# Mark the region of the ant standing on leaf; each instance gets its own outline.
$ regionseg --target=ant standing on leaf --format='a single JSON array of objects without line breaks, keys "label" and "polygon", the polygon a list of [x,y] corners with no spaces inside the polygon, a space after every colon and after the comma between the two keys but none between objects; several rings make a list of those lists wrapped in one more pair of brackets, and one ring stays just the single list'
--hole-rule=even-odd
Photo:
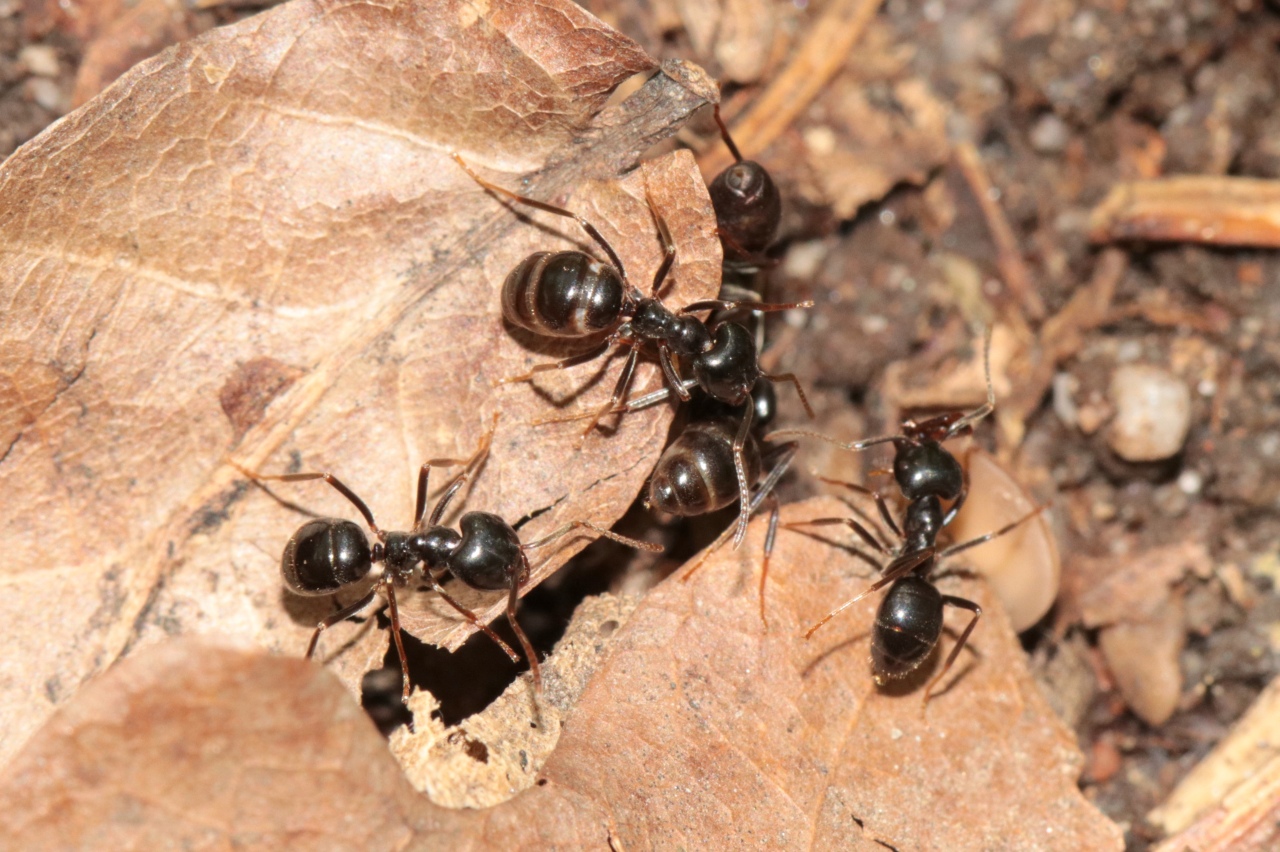
[{"label": "ant standing on leaf", "polygon": [[[646,199],[663,244],[664,259],[656,271],[648,297],[631,284],[616,252],[591,223],[571,211],[523,196],[480,178],[456,152],[452,157],[479,186],[521,204],[577,221],[611,261],[604,263],[581,251],[536,252],[517,265],[504,281],[502,299],[505,320],[536,334],[577,340],[608,332],[604,342],[586,353],[556,362],[534,366],[528,373],[506,379],[503,383],[527,381],[542,371],[557,370],[598,357],[617,344],[631,349],[609,401],[592,413],[541,421],[545,423],[590,419],[580,441],[585,439],[606,414],[628,412],[632,407],[623,403],[638,360],[640,346],[647,341],[657,345],[658,359],[668,385],[664,392],[688,401],[695,386],[711,397],[731,405],[743,405],[758,379],[792,382],[804,397],[795,375],[766,375],[760,368],[755,344],[748,330],[734,323],[709,324],[691,314],[714,310],[779,311],[812,306],[813,302],[767,304],[752,300],[704,300],[691,303],[673,312],[658,297],[675,259],[675,248],[665,222],[646,194]],[[676,356],[685,360],[693,378],[683,379],[674,364]]]},{"label": "ant standing on leaf", "polygon": [[[317,518],[302,525],[287,542],[281,561],[282,575],[291,592],[304,596],[328,595],[361,583],[371,576],[376,580],[367,594],[318,623],[305,656],[312,658],[321,634],[328,628],[361,612],[380,592],[386,597],[392,634],[402,671],[402,700],[407,704],[410,694],[409,670],[401,636],[396,590],[419,576],[467,621],[494,641],[516,663],[520,657],[490,628],[448,594],[432,572],[442,569],[473,589],[508,591],[506,616],[530,664],[536,690],[541,691],[541,677],[537,655],[515,618],[520,587],[530,574],[529,552],[551,544],[576,530],[585,529],[628,546],[656,552],[662,547],[622,536],[587,521],[573,521],[536,540],[522,544],[515,529],[498,515],[471,510],[459,519],[460,532],[440,524],[451,500],[486,460],[497,423],[484,435],[470,460],[436,459],[424,463],[419,472],[413,528],[406,532],[382,530],[365,502],[331,473],[259,474],[235,466],[254,481],[325,481],[355,507],[376,539],[372,544],[358,524],[345,519]],[[464,464],[464,470],[450,482],[427,516],[426,512],[430,468]]]},{"label": "ant standing on leaf", "polygon": [[855,518],[820,518],[783,525],[790,530],[806,526],[845,525],[872,549],[891,558],[880,579],[859,594],[837,607],[805,632],[806,639],[845,609],[885,586],[890,586],[875,615],[871,644],[873,671],[877,684],[905,677],[920,666],[939,642],[944,624],[944,606],[953,606],[973,613],[939,673],[926,685],[923,700],[926,706],[933,690],[953,665],[982,615],[978,604],[964,598],[940,593],[932,579],[941,560],[1005,534],[1044,511],[1044,505],[993,532],[939,550],[935,542],[940,531],[954,520],[969,494],[963,466],[942,444],[951,438],[972,433],[974,425],[994,411],[995,399],[990,373],[989,355],[991,338],[988,333],[984,349],[987,401],[973,412],[950,412],[920,422],[905,420],[901,434],[845,443],[817,433],[789,430],[774,433],[770,438],[801,435],[816,437],[855,452],[883,443],[894,443],[893,475],[907,503],[901,529],[892,517],[881,494],[861,486],[820,477],[823,481],[873,496],[881,517],[902,543],[892,550]]},{"label": "ant standing on leaf", "polygon": [[[792,441],[762,450],[760,432],[776,415],[776,396],[771,384],[757,384],[745,406],[731,407],[708,399],[664,451],[651,475],[645,501],[647,508],[682,517],[693,517],[713,512],[739,501],[739,523],[726,529],[681,578],[686,582],[709,555],[735,533],[735,544],[740,543],[746,522],[766,499],[771,500],[770,522],[764,548],[764,563],[760,583],[760,618],[765,621],[764,586],[777,529],[779,508],[773,490],[789,466],[799,445]],[[737,473],[740,467],[746,472],[741,479]],[[761,477],[767,462],[769,470]],[[743,424],[750,430],[743,434]]]}]

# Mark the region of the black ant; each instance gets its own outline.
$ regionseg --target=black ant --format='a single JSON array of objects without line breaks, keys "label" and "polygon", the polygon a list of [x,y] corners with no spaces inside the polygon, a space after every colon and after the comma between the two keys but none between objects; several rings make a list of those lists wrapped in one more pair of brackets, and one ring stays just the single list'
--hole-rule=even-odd
[{"label": "black ant", "polygon": [[[1045,505],[993,532],[939,550],[935,543],[940,530],[954,520],[969,493],[963,466],[941,443],[958,436],[972,433],[975,424],[994,411],[995,401],[989,366],[990,335],[983,350],[988,400],[973,412],[951,412],[922,421],[904,420],[901,434],[845,443],[817,433],[786,430],[771,434],[769,439],[800,434],[819,438],[853,451],[884,443],[895,444],[893,474],[907,503],[902,528],[894,521],[881,494],[858,485],[819,478],[874,497],[882,519],[903,542],[894,552],[854,518],[822,518],[787,524],[786,528],[838,524],[847,526],[870,547],[893,558],[882,570],[883,576],[864,591],[833,610],[805,632],[806,639],[846,608],[887,585],[891,586],[878,608],[872,634],[873,673],[878,684],[905,677],[919,666],[939,642],[944,622],[943,609],[947,604],[974,613],[939,672],[924,689],[924,704],[958,657],[981,616],[981,607],[973,601],[939,592],[930,576],[941,560],[1005,534],[1044,511]],[[952,502],[944,512],[942,501]]]},{"label": "black ant", "polygon": [[[473,626],[487,635],[516,663],[521,658],[487,625],[447,593],[432,572],[442,568],[466,585],[477,590],[508,590],[506,616],[529,662],[536,690],[541,691],[541,675],[536,653],[515,618],[520,586],[530,574],[528,552],[548,545],[581,528],[631,547],[657,552],[661,546],[625,537],[586,521],[573,521],[536,540],[522,544],[515,529],[498,515],[475,511],[465,513],[458,522],[461,533],[439,523],[452,499],[487,457],[494,429],[485,434],[471,460],[438,459],[425,462],[419,472],[413,528],[406,532],[382,530],[365,502],[331,473],[259,474],[238,468],[255,481],[299,481],[324,480],[356,508],[377,540],[372,545],[359,525],[349,520],[317,517],[301,526],[288,541],[280,562],[285,583],[294,593],[305,596],[329,595],[357,584],[369,577],[377,563],[383,564],[372,589],[360,599],[320,621],[308,646],[306,657],[311,658],[325,629],[356,615],[373,601],[380,590],[386,596],[392,633],[402,671],[402,700],[407,703],[410,695],[409,672],[401,634],[395,587],[404,587],[420,573],[424,581]],[[432,466],[465,464],[464,470],[451,481],[426,517],[429,476]]]},{"label": "black ant", "polygon": [[716,104],[712,112],[722,138],[736,162],[724,170],[707,186],[716,215],[718,230],[725,252],[727,264],[745,263],[750,266],[758,264],[764,251],[773,241],[781,220],[781,195],[767,170],[757,162],[744,159],[732,138]]},{"label": "black ant", "polygon": [[[787,441],[762,453],[758,432],[775,418],[777,399],[771,384],[758,384],[746,405],[731,409],[710,399],[667,447],[654,468],[647,490],[645,507],[681,517],[695,517],[740,502],[739,523],[727,530],[704,552],[703,560],[735,531],[735,547],[741,540],[746,522],[765,499],[772,499],[769,527],[766,536],[760,586],[761,619],[765,620],[764,588],[778,523],[778,505],[772,491],[791,463],[799,444]],[[686,582],[701,564],[701,559],[686,571],[682,579]]]},{"label": "black ant", "polygon": [[[552,363],[534,366],[528,373],[503,380],[507,382],[527,381],[542,371],[561,369],[599,356],[616,344],[632,348],[609,401],[591,414],[541,421],[542,423],[590,418],[583,440],[608,412],[620,413],[631,408],[621,405],[637,364],[640,346],[647,340],[657,345],[659,362],[669,386],[668,391],[688,402],[692,387],[700,387],[707,395],[731,405],[743,405],[758,379],[792,382],[804,397],[795,375],[766,375],[759,367],[755,342],[747,330],[733,323],[709,324],[691,314],[712,310],[766,312],[813,306],[812,301],[778,304],[722,299],[695,301],[673,312],[657,298],[675,259],[675,248],[664,220],[647,194],[646,199],[663,244],[664,259],[655,273],[650,296],[644,296],[628,279],[623,264],[611,246],[588,220],[568,210],[522,196],[479,177],[456,152],[452,158],[483,188],[536,209],[575,220],[606,254],[611,263],[603,263],[582,251],[536,252],[512,269],[504,282],[502,300],[505,320],[534,333],[563,338],[583,338],[607,331],[608,335],[600,346],[583,354]],[[683,380],[675,367],[674,356],[686,358],[694,378]]]}]

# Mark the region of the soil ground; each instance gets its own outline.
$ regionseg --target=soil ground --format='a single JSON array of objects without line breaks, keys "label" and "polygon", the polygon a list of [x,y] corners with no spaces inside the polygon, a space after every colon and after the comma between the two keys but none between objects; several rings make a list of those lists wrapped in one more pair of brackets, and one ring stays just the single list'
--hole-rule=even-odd
[{"label": "soil ground", "polygon": [[[1089,756],[1082,787],[1103,811],[1126,828],[1130,848],[1145,849],[1160,836],[1146,816],[1233,725],[1280,666],[1280,602],[1272,590],[1280,563],[1280,260],[1273,251],[1176,243],[1125,244],[1118,260],[1088,238],[1089,213],[1120,181],[1173,174],[1278,178],[1280,9],[1263,2],[1070,2],[983,3],[891,0],[880,11],[873,38],[770,149],[751,153],[772,169],[785,194],[786,216],[765,291],[772,300],[816,299],[813,313],[770,325],[779,370],[799,373],[820,412],[816,428],[849,439],[894,431],[903,388],[936,386],[973,348],[975,322],[992,317],[975,300],[1025,328],[1030,351],[1045,359],[1043,329],[1085,285],[1113,274],[1115,287],[1098,322],[1080,324],[1070,344],[1052,353],[1047,385],[1009,367],[1020,441],[998,445],[987,427],[977,441],[1000,450],[1037,499],[1054,503],[1063,567],[1064,600],[1024,638],[1042,682]],[[970,141],[1012,234],[1034,297],[1015,292],[971,178],[955,157],[918,154],[916,175],[884,167],[890,186],[863,201],[831,190],[832,173],[817,153],[840,128],[842,104],[862,96],[883,113],[910,113],[920,105],[899,102],[918,83],[942,112],[938,139]],[[1144,585],[1141,577],[1123,591],[1137,612],[1153,602],[1177,613],[1161,635],[1182,676],[1171,718],[1155,726],[1134,715],[1111,673],[1122,650],[1100,650],[1100,626],[1080,617],[1100,570],[1179,544],[1205,547],[1205,568]],[[40,4],[0,0],[0,159],[69,109],[85,43],[42,15]],[[728,516],[666,527],[670,553],[660,562],[633,560],[620,570],[617,549],[604,542],[525,599],[521,620],[545,652],[586,593],[651,586],[712,537]],[[1155,364],[1190,390],[1190,433],[1174,455],[1154,462],[1125,461],[1107,443],[1117,401],[1108,389],[1118,368],[1126,364]],[[416,680],[441,696],[447,722],[463,718],[495,697],[516,672],[483,640],[454,655],[418,647]],[[588,4],[660,57],[689,57],[721,74],[714,57],[699,56],[685,32],[654,23],[653,4],[627,6]],[[779,492],[788,501],[820,491],[804,457]],[[726,106],[745,105],[768,79],[727,84]],[[637,505],[619,529],[633,536],[656,522]],[[870,453],[844,465],[859,480],[885,459]],[[801,426],[805,419],[784,387],[782,423]],[[463,693],[450,673],[486,671]]]}]

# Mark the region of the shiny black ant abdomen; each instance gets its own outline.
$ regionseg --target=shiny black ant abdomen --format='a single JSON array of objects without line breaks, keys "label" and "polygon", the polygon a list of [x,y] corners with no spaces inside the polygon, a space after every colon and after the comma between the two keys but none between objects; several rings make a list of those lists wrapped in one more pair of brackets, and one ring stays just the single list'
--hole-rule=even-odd
[{"label": "shiny black ant abdomen", "polygon": [[292,592],[304,596],[321,596],[331,594],[360,581],[367,575],[373,560],[371,549],[364,531],[354,522],[337,519],[322,518],[305,523],[289,540],[281,560],[283,579]]},{"label": "shiny black ant abdomen", "polygon": [[[776,398],[772,385],[759,383],[748,399],[738,406],[729,406],[713,398],[704,399],[698,413],[673,439],[659,459],[650,478],[645,503],[649,509],[681,517],[696,517],[739,503],[738,522],[724,531],[682,575],[686,582],[706,558],[733,535],[735,546],[742,541],[748,520],[766,499],[772,500],[769,526],[765,541],[760,586],[761,616],[764,620],[764,589],[778,522],[778,506],[772,492],[793,460],[798,444],[790,442],[764,448],[758,441],[759,426],[772,422],[776,408]],[[632,402],[632,407],[642,407],[663,397],[660,390]]]},{"label": "shiny black ant abdomen", "polygon": [[[629,546],[652,551],[662,550],[660,546],[622,536],[587,521],[572,521],[536,541],[522,544],[515,529],[502,518],[489,512],[469,511],[460,518],[457,531],[440,523],[450,502],[487,457],[493,430],[484,435],[471,460],[438,459],[426,462],[419,471],[414,526],[407,532],[380,529],[365,501],[329,472],[264,475],[239,469],[255,481],[326,481],[358,510],[375,539],[371,545],[365,531],[349,519],[319,518],[304,523],[291,537],[282,554],[281,567],[285,584],[295,593],[307,596],[329,595],[374,577],[374,586],[358,600],[319,622],[305,654],[311,659],[324,630],[361,612],[381,593],[386,596],[393,639],[401,665],[404,702],[410,695],[409,669],[401,635],[396,589],[419,577],[449,605],[493,641],[516,663],[521,658],[487,625],[450,595],[432,572],[444,570],[472,589],[508,591],[506,615],[529,663],[536,689],[542,689],[537,655],[515,618],[520,589],[530,573],[528,552],[546,546],[581,528]],[[451,481],[427,517],[426,512],[430,470],[434,466],[465,464],[464,471]]]},{"label": "shiny black ant abdomen", "polygon": [[[892,585],[884,597],[876,613],[871,648],[873,669],[878,683],[906,677],[920,665],[938,643],[943,629],[943,597],[935,585],[927,579],[914,575],[908,575]],[[981,612],[975,608],[975,617]]]},{"label": "shiny black ant abdomen", "polygon": [[[728,506],[737,501],[741,495],[739,480],[735,469],[734,444],[741,423],[726,417],[717,417],[712,419],[690,422],[664,451],[651,475],[646,503],[647,507],[672,515],[691,517],[709,513]],[[759,448],[754,437],[747,433],[742,450],[743,468],[747,482],[755,482],[759,477],[761,462]]]},{"label": "shiny black ant abdomen", "polygon": [[717,225],[728,262],[756,262],[774,240],[781,218],[781,195],[767,170],[757,162],[744,159],[728,131],[717,104],[714,108],[714,117],[724,141],[736,161],[713,179],[708,188],[717,219]]},{"label": "shiny black ant abdomen", "polygon": [[627,304],[627,287],[618,269],[578,251],[536,252],[518,264],[505,279],[502,294],[503,315],[514,325],[534,333],[563,338],[578,338],[613,330],[618,324]]}]

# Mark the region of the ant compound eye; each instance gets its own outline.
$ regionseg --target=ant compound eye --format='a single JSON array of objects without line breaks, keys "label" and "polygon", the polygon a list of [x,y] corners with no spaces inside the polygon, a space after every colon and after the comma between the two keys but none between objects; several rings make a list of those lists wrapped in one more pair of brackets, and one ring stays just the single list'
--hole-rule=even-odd
[{"label": "ant compound eye", "polygon": [[354,522],[336,519],[316,519],[301,526],[287,544],[281,560],[282,573],[286,584],[294,593],[310,596],[330,594],[363,578],[369,573],[372,563],[370,547],[363,529]]}]

